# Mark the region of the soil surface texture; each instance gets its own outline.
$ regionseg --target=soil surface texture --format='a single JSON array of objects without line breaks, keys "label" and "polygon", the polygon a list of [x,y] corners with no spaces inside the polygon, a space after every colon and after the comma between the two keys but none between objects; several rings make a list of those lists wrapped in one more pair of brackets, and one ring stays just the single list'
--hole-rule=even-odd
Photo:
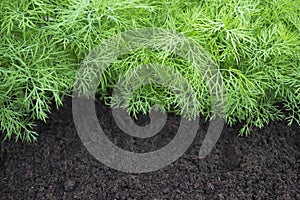
[{"label": "soil surface texture", "polygon": [[[240,126],[229,127],[225,126],[217,144],[208,156],[202,159],[197,156],[209,124],[200,120],[200,127],[192,145],[184,155],[175,162],[164,168],[150,173],[132,174],[121,172],[110,168],[93,157],[83,145],[76,131],[72,115],[72,104],[71,99],[66,99],[64,107],[53,111],[46,124],[41,123],[36,127],[39,137],[37,143],[26,143],[10,141],[2,143],[0,149],[0,199],[6,200],[11,199],[110,199],[158,199],[198,199],[280,199],[284,200],[295,199],[300,199],[300,127],[293,123],[290,127],[284,122],[273,122],[261,130],[257,129],[252,130],[251,135],[247,137],[241,137],[237,136]],[[170,113],[163,129],[155,136],[145,139],[134,138],[122,132],[115,123],[109,108],[98,101],[96,107],[99,122],[108,137],[115,144],[124,149],[136,152],[146,152],[158,149],[169,143],[175,137],[181,118]],[[141,125],[149,123],[149,118],[140,116],[136,123]]]}]

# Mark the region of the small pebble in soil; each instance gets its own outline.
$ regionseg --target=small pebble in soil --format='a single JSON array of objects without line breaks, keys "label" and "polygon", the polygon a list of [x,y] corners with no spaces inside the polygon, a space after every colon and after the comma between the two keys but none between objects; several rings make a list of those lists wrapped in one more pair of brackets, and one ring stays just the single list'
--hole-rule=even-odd
[{"label": "small pebble in soil", "polygon": [[165,194],[169,193],[169,189],[167,188],[165,188],[161,191]]},{"label": "small pebble in soil", "polygon": [[73,180],[69,180],[71,179],[68,180],[63,183],[64,191],[66,192],[70,192],[74,190],[76,185],[76,182]]}]

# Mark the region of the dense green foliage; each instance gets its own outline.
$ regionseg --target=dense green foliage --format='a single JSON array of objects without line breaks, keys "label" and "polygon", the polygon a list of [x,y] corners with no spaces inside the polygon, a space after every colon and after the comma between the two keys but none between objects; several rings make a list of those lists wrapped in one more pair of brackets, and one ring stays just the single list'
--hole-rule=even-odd
[{"label": "dense green foliage", "polygon": [[[271,120],[284,119],[290,122],[296,121],[300,124],[299,117],[300,109],[300,0],[203,0],[195,1],[165,0],[157,1],[147,0],[143,1],[135,0],[48,0],[1,0],[0,7],[0,129],[9,140],[12,136],[28,141],[35,140],[37,135],[31,130],[35,120],[46,120],[52,102],[58,106],[62,105],[62,97],[71,94],[76,72],[86,55],[103,40],[122,32],[144,27],[159,27],[177,31],[199,43],[211,56],[222,73],[227,96],[226,121],[231,125],[242,121],[245,125],[240,134],[249,134],[251,127],[262,127]],[[106,71],[99,88],[99,92],[109,105],[115,106],[109,101],[108,90],[130,69],[138,65],[153,62],[171,66],[181,72],[197,93],[201,105],[194,111],[209,119],[210,115],[209,109],[210,105],[208,92],[201,78],[184,59],[165,52],[153,52],[147,49],[143,49],[118,60]],[[165,110],[181,113],[177,106],[176,97],[166,88],[155,85],[149,85],[139,89],[132,98],[129,110],[133,116],[139,112],[147,112],[154,103],[161,103]],[[276,105],[281,102],[290,114],[286,116]]]}]

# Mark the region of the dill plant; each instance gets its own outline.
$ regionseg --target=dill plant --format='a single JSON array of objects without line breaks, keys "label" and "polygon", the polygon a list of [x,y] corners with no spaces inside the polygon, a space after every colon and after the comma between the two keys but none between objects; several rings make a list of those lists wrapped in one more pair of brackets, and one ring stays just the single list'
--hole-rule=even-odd
[{"label": "dill plant", "polygon": [[[146,27],[158,27],[176,31],[196,41],[209,53],[222,74],[226,92],[226,122],[231,125],[241,122],[245,124],[239,134],[249,134],[252,127],[262,127],[270,121],[286,119],[289,123],[296,121],[299,125],[300,98],[300,0],[209,0],[193,1],[165,0],[159,1],[147,0],[143,1],[135,0],[60,0],[56,1],[30,0],[15,1],[3,0],[0,4],[0,32],[1,36],[0,51],[0,129],[8,140],[13,137],[27,141],[34,141],[38,136],[33,130],[35,120],[46,121],[52,103],[61,107],[63,97],[71,94],[74,85],[75,75],[84,59],[90,51],[104,40],[125,31]],[[116,60],[105,72],[99,83],[98,92],[106,103],[113,107],[118,105],[117,99],[112,99],[109,92],[126,72],[141,64],[155,63],[169,66],[179,71],[196,92],[200,105],[190,112],[203,116],[207,120],[211,119],[209,93],[202,78],[186,60],[169,52],[158,52],[147,49],[141,49]],[[152,105],[159,103],[165,111],[181,114],[176,96],[167,88],[155,84],[142,87],[131,96],[128,111],[134,116],[140,112],[147,113]],[[278,103],[282,104],[289,114],[284,114]]]}]

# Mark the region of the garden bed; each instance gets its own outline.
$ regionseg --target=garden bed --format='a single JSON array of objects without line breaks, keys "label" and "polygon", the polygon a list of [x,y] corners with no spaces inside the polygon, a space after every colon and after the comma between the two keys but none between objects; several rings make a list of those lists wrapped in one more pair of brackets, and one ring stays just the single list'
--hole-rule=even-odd
[{"label": "garden bed", "polygon": [[[41,123],[35,128],[40,137],[36,143],[10,142],[6,141],[2,145],[0,157],[0,199],[285,199],[300,199],[300,180],[299,175],[300,163],[299,159],[300,153],[300,127],[293,123],[290,127],[284,122],[273,122],[262,129],[254,129],[249,137],[238,137],[239,125],[232,127],[225,127],[221,137],[213,151],[204,159],[198,159],[198,152],[209,124],[201,121],[197,136],[189,150],[178,160],[172,164],[160,170],[154,172],[141,174],[128,174],[114,170],[97,161],[85,148],[76,132],[73,122],[71,106],[71,99],[66,99],[63,108],[52,112],[47,124]],[[157,149],[169,142],[174,136],[179,125],[180,117],[170,114],[163,130],[157,135],[149,139],[143,140],[134,139],[123,133],[115,124],[108,107],[98,102],[97,108],[99,122],[107,135],[113,142],[122,148],[137,152]],[[139,123],[145,123],[145,119],[140,119]]]},{"label": "garden bed", "polygon": [[[264,1],[214,0],[191,1],[169,0],[155,1],[87,0],[49,1],[31,0],[15,1],[3,0],[0,4],[0,140],[4,139],[0,149],[0,199],[202,199],[300,199],[299,159],[300,121],[300,19],[299,0]],[[154,172],[141,174],[128,174],[109,168],[94,158],[80,140],[82,124],[76,123],[76,115],[72,116],[72,103],[70,96],[84,96],[93,97],[95,92],[99,122],[110,140],[122,149],[134,152],[147,152],[157,150],[167,145],[177,135],[181,115],[190,119],[201,116],[200,126],[197,136],[187,152],[173,164]],[[169,115],[165,127],[155,136],[145,139],[131,137],[120,130],[113,119],[110,107],[125,108],[133,116],[138,115],[137,124],[147,124],[150,120],[140,113],[149,113],[156,104]],[[210,119],[222,118],[227,123],[217,144],[207,157],[199,159],[199,150],[207,132]],[[84,119],[82,110],[92,111],[84,108],[78,112],[73,110],[73,114],[79,114]],[[126,167],[129,161],[122,156],[121,164]],[[171,160],[173,152],[164,157]],[[113,150],[105,155],[116,155]]]}]

